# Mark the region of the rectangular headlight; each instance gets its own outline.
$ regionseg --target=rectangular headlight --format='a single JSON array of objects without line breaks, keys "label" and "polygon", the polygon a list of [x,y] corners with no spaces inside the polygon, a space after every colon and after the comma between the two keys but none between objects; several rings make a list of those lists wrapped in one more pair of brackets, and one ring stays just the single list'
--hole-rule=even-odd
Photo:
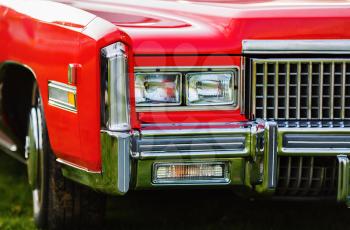
[{"label": "rectangular headlight", "polygon": [[181,105],[181,73],[155,73],[139,73],[135,74],[135,92],[136,104],[139,106],[153,106],[176,105]]},{"label": "rectangular headlight", "polygon": [[206,183],[225,183],[229,182],[228,171],[227,163],[221,162],[185,162],[183,163],[158,163],[154,164],[154,168],[153,183],[158,184],[197,184]]},{"label": "rectangular headlight", "polygon": [[186,76],[187,105],[230,105],[235,103],[234,98],[234,72],[204,72],[202,73],[188,73]]}]

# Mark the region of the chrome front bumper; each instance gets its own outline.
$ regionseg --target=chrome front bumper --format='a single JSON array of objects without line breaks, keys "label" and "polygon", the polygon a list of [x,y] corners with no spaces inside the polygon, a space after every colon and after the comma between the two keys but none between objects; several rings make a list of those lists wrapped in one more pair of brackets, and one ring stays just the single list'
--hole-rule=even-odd
[{"label": "chrome front bumper", "polygon": [[229,180],[222,183],[205,184],[197,183],[189,184],[193,186],[221,186],[225,187],[242,186],[261,194],[270,195],[275,194],[278,181],[278,161],[280,157],[333,157],[338,159],[338,172],[337,179],[338,187],[336,196],[338,201],[348,203],[350,196],[349,185],[350,181],[349,177],[350,133],[350,127],[299,127],[295,126],[291,127],[282,126],[273,121],[269,122],[260,120],[255,122],[201,125],[197,124],[173,124],[158,126],[143,127],[141,131],[125,132],[126,133],[101,131],[102,155],[102,171],[98,174],[88,177],[83,173],[74,172],[71,167],[63,167],[64,175],[72,179],[102,191],[117,195],[125,194],[129,190],[136,190],[162,188],[175,186],[180,187],[185,184],[174,184],[161,185],[153,183],[153,167],[155,163],[208,162],[227,162],[229,166]]}]

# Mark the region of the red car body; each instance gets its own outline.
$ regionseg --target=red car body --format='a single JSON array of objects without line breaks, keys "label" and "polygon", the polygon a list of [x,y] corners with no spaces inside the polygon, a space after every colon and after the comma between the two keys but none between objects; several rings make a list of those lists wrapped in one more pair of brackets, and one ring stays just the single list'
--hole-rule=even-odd
[{"label": "red car body", "polygon": [[[237,66],[243,75],[245,65],[244,40],[281,41],[342,41],[347,42],[350,38],[350,4],[346,1],[299,1],[295,2],[259,0],[212,0],[166,1],[156,0],[144,1],[88,0],[36,1],[0,0],[0,42],[1,46],[0,63],[15,63],[29,69],[35,77],[40,89],[51,147],[57,158],[92,173],[101,173],[102,167],[100,132],[101,128],[100,53],[102,48],[115,42],[123,42],[127,47],[127,55],[129,64],[130,122],[132,132],[169,129],[168,124],[186,124],[179,129],[193,129],[198,125],[203,128],[208,124],[217,124],[221,127],[234,129],[238,124],[253,121],[251,114],[247,114],[241,106],[225,109],[144,111],[135,109],[134,69],[149,67],[212,67]],[[77,88],[76,98],[77,110],[75,114],[48,104],[48,81],[54,81],[67,84],[67,67],[73,63],[78,64],[76,82],[72,84]],[[8,129],[6,135],[11,136],[11,128],[4,115],[1,120]],[[145,183],[139,182],[137,189],[145,188]],[[236,175],[245,173],[243,168]],[[293,56],[299,56],[296,51]],[[336,54],[330,52],[329,56]]]}]

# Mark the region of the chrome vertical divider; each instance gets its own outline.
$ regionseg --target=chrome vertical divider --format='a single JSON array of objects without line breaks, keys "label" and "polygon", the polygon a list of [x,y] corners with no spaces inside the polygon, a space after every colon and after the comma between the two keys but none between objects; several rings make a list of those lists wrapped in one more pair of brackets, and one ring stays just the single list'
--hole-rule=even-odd
[{"label": "chrome vertical divider", "polygon": [[256,186],[256,192],[262,193],[273,194],[277,186],[277,170],[278,165],[277,138],[277,122],[266,122],[264,132],[263,148],[263,152],[264,156],[263,155],[262,170],[262,183]]},{"label": "chrome vertical divider", "polygon": [[339,166],[338,167],[338,181],[337,200],[339,202],[344,202],[346,203],[349,208],[350,206],[350,202],[349,185],[350,181],[349,180],[349,166],[350,162],[348,157],[345,155],[338,155],[337,157]]}]

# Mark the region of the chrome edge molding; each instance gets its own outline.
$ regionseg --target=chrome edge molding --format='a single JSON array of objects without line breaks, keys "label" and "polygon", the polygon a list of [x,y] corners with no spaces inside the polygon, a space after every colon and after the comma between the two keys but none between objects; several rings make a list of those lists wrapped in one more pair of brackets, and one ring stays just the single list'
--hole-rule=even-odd
[{"label": "chrome edge molding", "polygon": [[99,174],[102,172],[100,171],[92,171],[87,168],[81,166],[70,162],[62,159],[61,158],[57,158],[56,161],[61,164],[71,167],[84,172],[89,173],[95,174]]},{"label": "chrome edge molding", "polygon": [[77,90],[75,86],[73,86],[59,82],[55,81],[49,81],[48,85],[49,97],[49,105],[72,112],[77,112],[77,106],[75,103],[75,107],[63,102],[53,98],[50,95],[50,89],[57,89],[65,92],[69,92],[74,94],[75,102],[76,104],[77,98]]},{"label": "chrome edge molding", "polygon": [[101,50],[101,55],[106,58],[107,64],[107,76],[101,76],[107,83],[105,90],[105,92],[102,92],[102,100],[104,100],[105,111],[101,111],[107,113],[107,126],[109,130],[116,131],[125,131],[130,130],[130,116],[129,93],[128,67],[127,60],[126,47],[122,42],[117,42],[106,47]]},{"label": "chrome edge molding", "polygon": [[246,94],[245,90],[246,78],[246,57],[242,57],[241,60],[241,67],[240,76],[238,80],[239,89],[238,92],[238,103],[240,106],[240,111],[243,116],[246,112],[246,104],[245,106],[246,100]]},{"label": "chrome edge molding", "polygon": [[350,54],[350,40],[343,39],[345,40],[243,40],[242,45],[242,50],[243,54],[262,54],[277,53],[286,54],[290,53],[307,54],[317,53],[332,54]]},{"label": "chrome edge molding", "polygon": [[135,75],[139,73],[165,72],[180,72],[183,79],[188,72],[213,72],[232,71],[236,77],[233,82],[234,88],[237,87],[237,92],[234,96],[235,101],[236,100],[235,104],[231,105],[201,105],[193,106],[195,105],[177,106],[162,106],[148,107],[136,106],[136,112],[147,112],[170,111],[190,111],[213,110],[235,110],[239,109],[239,102],[238,98],[240,94],[240,88],[238,85],[240,81],[240,66],[177,66],[179,67],[173,66],[167,66],[151,67],[147,66],[145,67],[134,67]]}]

